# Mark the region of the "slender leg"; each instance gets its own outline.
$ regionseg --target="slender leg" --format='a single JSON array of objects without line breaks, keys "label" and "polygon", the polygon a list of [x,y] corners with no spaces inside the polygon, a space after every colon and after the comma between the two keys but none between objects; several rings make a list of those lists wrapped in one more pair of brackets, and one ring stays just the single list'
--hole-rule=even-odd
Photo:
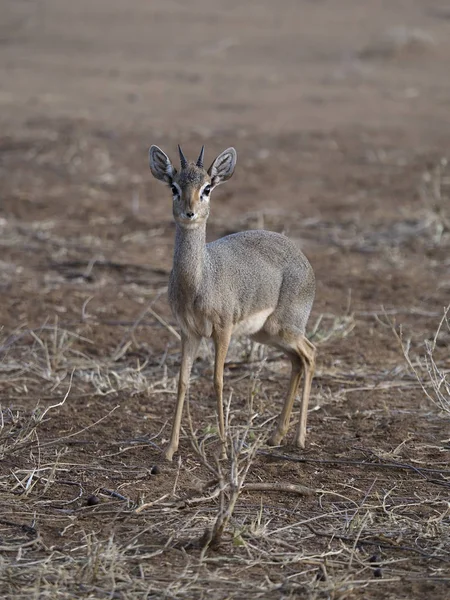
[{"label": "slender leg", "polygon": [[164,453],[165,458],[171,462],[174,454],[178,449],[180,429],[185,396],[188,390],[189,380],[193,362],[194,362],[201,338],[191,335],[189,337],[182,333],[182,352],[181,363],[178,386],[177,403],[172,428],[170,442]]},{"label": "slender leg", "polygon": [[303,370],[302,363],[297,356],[291,355],[292,368],[289,389],[276,429],[269,441],[269,446],[278,446],[286,434],[289,426],[290,417],[301,379]]},{"label": "slender leg", "polygon": [[231,337],[232,328],[230,327],[214,332],[213,337],[215,348],[214,386],[216,395],[218,419],[219,421],[219,432],[222,446],[221,457],[225,459],[227,458],[225,428],[223,406],[223,377],[224,365]]},{"label": "slender leg", "polygon": [[309,399],[312,381],[314,375],[316,350],[315,347],[307,338],[304,338],[299,341],[298,348],[303,365],[304,372],[305,374],[303,384],[302,397],[300,411],[300,417],[295,439],[295,445],[301,448],[305,447],[307,415]]}]

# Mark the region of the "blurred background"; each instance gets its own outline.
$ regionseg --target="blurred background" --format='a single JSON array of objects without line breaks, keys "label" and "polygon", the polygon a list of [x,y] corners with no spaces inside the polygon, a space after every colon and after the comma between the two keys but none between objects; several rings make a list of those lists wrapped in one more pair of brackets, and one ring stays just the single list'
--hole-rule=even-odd
[{"label": "blurred background", "polygon": [[65,117],[105,123],[111,128],[133,128],[147,132],[150,142],[156,131],[165,134],[175,132],[187,138],[191,131],[208,138],[218,130],[230,129],[234,135],[256,129],[263,136],[270,133],[325,129],[350,125],[407,127],[411,119],[420,128],[439,130],[448,109],[449,93],[448,61],[450,45],[450,6],[442,0],[402,0],[362,2],[358,0],[260,0],[256,2],[190,0],[104,0],[71,2],[67,0],[2,0],[0,29],[1,51],[0,107],[2,121],[20,123],[26,117]]}]

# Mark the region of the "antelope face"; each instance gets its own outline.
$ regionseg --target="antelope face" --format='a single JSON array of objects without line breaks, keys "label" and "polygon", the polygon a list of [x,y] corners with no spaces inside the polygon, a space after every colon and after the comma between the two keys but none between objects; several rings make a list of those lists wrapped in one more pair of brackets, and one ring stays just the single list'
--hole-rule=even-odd
[{"label": "antelope face", "polygon": [[175,221],[181,226],[187,228],[194,228],[204,223],[208,218],[210,209],[210,195],[214,187],[227,180],[232,176],[236,162],[236,151],[232,148],[227,149],[216,158],[208,170],[203,167],[204,148],[203,146],[196,163],[189,163],[178,145],[181,167],[179,173],[166,154],[156,146],[151,146],[149,154],[149,162],[152,173],[156,178],[163,181],[170,186],[173,197],[173,213]]},{"label": "antelope face", "polygon": [[183,226],[195,226],[204,222],[209,216],[210,207],[211,179],[207,172],[204,168],[193,164],[189,164],[172,178],[171,189],[173,196],[173,213],[175,221]]}]

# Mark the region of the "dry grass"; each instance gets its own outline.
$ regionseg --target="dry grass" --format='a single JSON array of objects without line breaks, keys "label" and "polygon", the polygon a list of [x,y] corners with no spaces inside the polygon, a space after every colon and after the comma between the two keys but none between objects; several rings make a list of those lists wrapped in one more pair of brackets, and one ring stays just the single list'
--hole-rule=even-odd
[{"label": "dry grass", "polygon": [[401,331],[399,333],[393,328],[394,333],[401,346],[404,357],[409,367],[414,374],[428,400],[445,414],[450,415],[450,369],[444,366],[448,359],[447,355],[440,363],[436,356],[440,347],[447,349],[450,338],[450,321],[449,317],[450,309],[450,305],[444,309],[443,315],[431,340],[425,340],[424,344],[425,352],[424,356],[411,356],[411,341],[403,338]]},{"label": "dry grass", "polygon": [[[317,472],[326,468],[327,459],[267,452],[262,443],[274,414],[260,409],[271,356],[265,356],[252,380],[255,364],[241,363],[239,369],[251,383],[242,412],[227,411],[230,460],[224,464],[215,458],[217,436],[213,428],[201,434],[191,424],[189,437],[195,454],[168,471],[168,483],[144,467],[126,465],[123,458],[140,440],[121,440],[113,451],[104,445],[84,463],[72,452],[70,443],[92,434],[113,415],[115,408],[105,410],[100,420],[55,438],[48,434],[51,424],[58,432],[61,410],[78,396],[98,398],[125,393],[150,397],[174,391],[176,369],[170,363],[153,367],[90,357],[76,348],[77,340],[89,345],[88,337],[48,323],[36,331],[17,332],[2,342],[4,352],[0,372],[0,389],[11,389],[13,400],[2,411],[0,442],[2,460],[7,467],[0,479],[2,506],[0,518],[2,560],[0,574],[0,588],[5,598],[202,598],[206,589],[211,598],[364,598],[403,580],[439,582],[446,580],[450,560],[449,511],[445,492],[449,485],[450,470],[438,464],[429,466],[400,460],[407,439],[398,447],[378,455],[361,452],[352,460],[335,460],[335,467],[354,476],[328,479],[325,471],[312,490],[293,484],[292,477],[283,476],[284,466],[300,461]],[[336,335],[346,337],[355,325],[354,318],[339,319],[331,316],[318,318],[313,335],[328,342]],[[93,483],[104,470],[122,485],[115,489]],[[40,389],[40,398],[31,412],[21,406],[21,398]],[[426,346],[430,358],[448,320],[447,311],[433,342]],[[273,480],[259,477],[273,461],[278,466]],[[361,382],[373,386],[369,369],[360,371]],[[333,374],[345,381],[345,369]],[[208,359],[196,369],[210,369]],[[437,377],[433,361],[429,372]],[[185,473],[192,474],[189,485]]]}]

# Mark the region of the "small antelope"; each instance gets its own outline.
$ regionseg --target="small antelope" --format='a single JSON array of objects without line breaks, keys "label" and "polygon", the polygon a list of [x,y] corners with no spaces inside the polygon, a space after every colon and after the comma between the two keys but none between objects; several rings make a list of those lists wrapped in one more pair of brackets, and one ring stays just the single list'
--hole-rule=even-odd
[{"label": "small antelope", "polygon": [[292,362],[292,369],[288,393],[276,428],[269,443],[274,446],[279,445],[287,432],[293,404],[303,375],[303,384],[300,417],[295,440],[296,445],[303,448],[305,444],[308,404],[315,363],[315,347],[304,335],[315,294],[315,278],[311,265],[297,246],[284,235],[264,230],[251,230],[233,234],[207,244],[205,240],[206,224],[210,211],[210,196],[215,187],[231,178],[235,169],[237,155],[234,148],[228,148],[215,159],[208,170],[203,167],[204,147],[195,163],[188,162],[179,145],[180,171],[175,168],[166,154],[154,144],[149,150],[149,163],[152,174],[171,188],[176,232],[173,265],[169,283],[169,302],[181,330],[182,351],[176,408],[170,441],[165,451],[166,459],[171,460],[178,447],[184,399],[188,388],[192,365],[202,338],[213,338],[215,350],[214,385],[216,395],[220,437],[222,442],[222,455],[226,458],[226,446],[223,407],[223,376],[224,364],[232,334],[247,335],[253,340],[282,350]]}]

